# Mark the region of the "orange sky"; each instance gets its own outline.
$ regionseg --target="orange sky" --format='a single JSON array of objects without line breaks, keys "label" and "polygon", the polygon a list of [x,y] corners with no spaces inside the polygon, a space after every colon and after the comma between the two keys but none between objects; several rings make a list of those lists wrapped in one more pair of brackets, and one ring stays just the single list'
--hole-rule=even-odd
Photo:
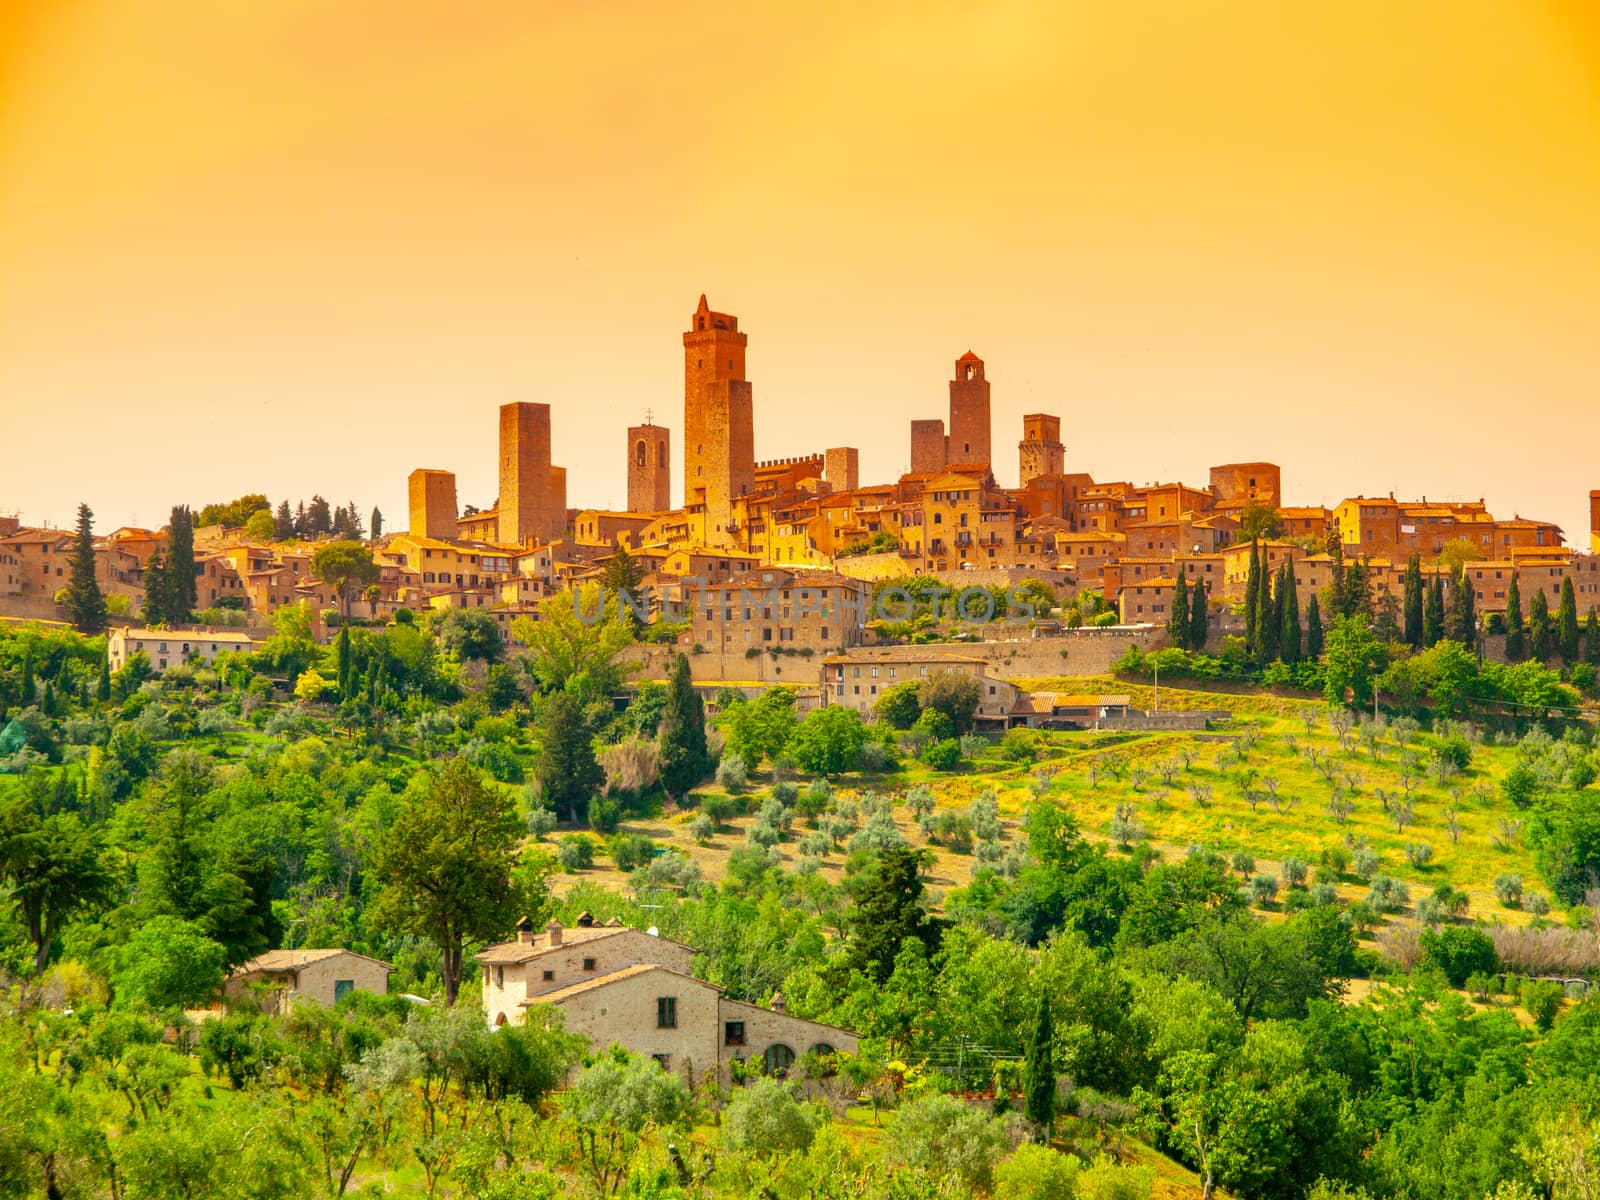
[{"label": "orange sky", "polygon": [[1026,3],[709,5],[385,0],[0,0],[0,511],[65,524],[82,497],[108,527],[250,490],[377,503],[403,527],[405,474],[416,465],[456,469],[463,503],[493,502],[495,406],[510,400],[549,401],[573,505],[624,505],[624,428],[648,409],[681,434],[681,333],[702,290],[749,332],[759,458],[859,445],[864,479],[904,470],[910,418],[943,415],[953,359],[971,347],[993,380],[998,478],[1014,484],[1022,412],[1059,412],[1071,468],[1111,478],[1205,480],[1209,463],[1262,458],[1281,462],[1290,501],[1332,503],[1356,491],[1487,498],[1496,513],[1549,517],[1582,546],[1588,489],[1600,486],[1600,24],[1592,0]]}]

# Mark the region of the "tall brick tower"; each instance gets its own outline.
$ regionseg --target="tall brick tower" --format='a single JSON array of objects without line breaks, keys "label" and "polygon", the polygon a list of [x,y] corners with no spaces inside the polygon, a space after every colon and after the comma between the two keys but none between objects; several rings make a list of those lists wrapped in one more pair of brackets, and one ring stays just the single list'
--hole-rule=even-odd
[{"label": "tall brick tower", "polygon": [[824,478],[834,492],[855,491],[859,485],[859,449],[851,447],[838,447],[825,450],[824,457]]},{"label": "tall brick tower", "polygon": [[448,471],[418,468],[408,476],[409,532],[414,537],[449,540],[459,537],[456,483],[455,475]]},{"label": "tall brick tower", "polygon": [[546,541],[559,534],[565,522],[564,496],[555,496],[556,470],[551,463],[551,425],[549,405],[533,403],[511,403],[499,407],[499,472],[498,541],[512,545],[523,545],[533,541]]},{"label": "tall brick tower", "polygon": [[1060,417],[1046,414],[1029,414],[1024,416],[1024,438],[1019,444],[1020,487],[1026,487],[1035,478],[1042,476],[1057,476],[1063,474],[1064,458],[1064,447],[1059,439],[1060,429]]},{"label": "tall brick tower", "polygon": [[733,500],[751,491],[754,485],[753,396],[751,385],[745,378],[747,335],[739,332],[735,316],[711,311],[703,294],[688,329],[683,335],[685,354],[685,504],[704,508],[707,544],[730,544]]},{"label": "tall brick tower", "polygon": [[910,422],[910,473],[923,474],[941,472],[946,465],[947,440],[943,421],[938,419],[915,419]]},{"label": "tall brick tower", "polygon": [[1592,490],[1590,494],[1590,508],[1591,552],[1600,555],[1600,490]]},{"label": "tall brick tower", "polygon": [[991,464],[990,427],[990,386],[984,375],[984,362],[969,350],[955,363],[955,376],[949,386],[949,423],[947,463],[951,465],[978,464]]},{"label": "tall brick tower", "polygon": [[645,424],[628,428],[628,511],[636,513],[655,513],[671,509],[670,488],[670,434],[667,428],[654,425],[648,416]]}]

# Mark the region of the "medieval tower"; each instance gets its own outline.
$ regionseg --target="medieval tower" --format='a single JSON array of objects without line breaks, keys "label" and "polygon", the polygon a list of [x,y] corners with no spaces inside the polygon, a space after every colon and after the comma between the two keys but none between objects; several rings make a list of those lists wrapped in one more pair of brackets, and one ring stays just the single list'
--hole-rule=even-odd
[{"label": "medieval tower", "polygon": [[1590,491],[1590,507],[1591,549],[1592,553],[1600,554],[1600,490]]},{"label": "medieval tower", "polygon": [[984,362],[969,350],[955,363],[955,376],[949,386],[949,416],[946,465],[991,464],[990,427],[990,386],[984,375]]},{"label": "medieval tower", "polygon": [[511,403],[499,407],[499,474],[498,541],[510,545],[522,545],[559,536],[565,524],[565,470],[551,465],[551,422],[549,405],[532,403]]},{"label": "medieval tower", "polygon": [[733,500],[752,491],[754,484],[753,393],[744,373],[747,335],[739,332],[735,316],[711,311],[703,294],[687,331],[682,335],[685,353],[685,406],[684,439],[685,506],[703,515],[706,544],[717,545],[732,542]]},{"label": "medieval tower", "polygon": [[408,476],[409,532],[413,537],[448,540],[455,539],[459,535],[456,483],[455,475],[449,471],[418,468]]},{"label": "medieval tower", "polygon": [[1033,479],[1043,476],[1060,476],[1064,471],[1064,447],[1060,440],[1060,417],[1046,414],[1029,414],[1024,416],[1024,438],[1019,444],[1019,486],[1026,488]]},{"label": "medieval tower", "polygon": [[654,425],[647,416],[646,424],[628,428],[628,511],[635,513],[655,513],[671,509],[670,468],[670,433],[667,428]]}]

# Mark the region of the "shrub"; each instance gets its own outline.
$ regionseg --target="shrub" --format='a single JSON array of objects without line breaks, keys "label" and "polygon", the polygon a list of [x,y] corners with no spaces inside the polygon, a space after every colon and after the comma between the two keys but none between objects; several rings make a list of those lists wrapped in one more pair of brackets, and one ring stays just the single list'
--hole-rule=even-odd
[{"label": "shrub", "polygon": [[1521,986],[1520,997],[1522,1006],[1533,1018],[1537,1027],[1542,1031],[1548,1031],[1552,1026],[1565,994],[1562,985],[1553,981],[1525,980]]},{"label": "shrub", "polygon": [[710,842],[715,831],[715,826],[710,816],[702,812],[695,816],[689,825],[689,830],[692,836],[698,844],[705,845]]},{"label": "shrub", "polygon": [[1273,902],[1277,894],[1279,886],[1278,880],[1272,876],[1262,873],[1254,876],[1250,882],[1250,889],[1252,898],[1257,905],[1264,906]]},{"label": "shrub", "polygon": [[557,857],[563,868],[570,872],[592,868],[594,859],[594,843],[588,836],[580,834],[568,834],[561,839],[557,847]]},{"label": "shrub", "polygon": [[609,797],[596,795],[590,798],[587,809],[587,819],[590,829],[598,833],[608,835],[616,832],[622,813],[620,800]]},{"label": "shrub", "polygon": [[978,734],[963,734],[957,739],[962,758],[975,758],[988,749],[990,744],[987,738]]},{"label": "shrub", "polygon": [[827,1119],[826,1109],[819,1105],[800,1102],[794,1086],[774,1077],[764,1076],[737,1091],[721,1116],[723,1144],[728,1150],[763,1157],[806,1150],[811,1145],[817,1130]]},{"label": "shrub", "polygon": [[1431,863],[1434,851],[1431,845],[1426,843],[1408,843],[1405,848],[1405,856],[1410,865],[1417,869],[1423,869]]},{"label": "shrub", "polygon": [[1382,874],[1376,874],[1371,877],[1368,902],[1374,910],[1380,913],[1392,913],[1403,909],[1410,899],[1408,889],[1402,882]]},{"label": "shrub", "polygon": [[623,871],[631,871],[650,862],[654,855],[656,847],[654,841],[645,835],[619,833],[609,842],[609,852],[617,868]]},{"label": "shrub", "polygon": [[554,831],[558,823],[556,815],[552,810],[544,808],[535,808],[529,811],[527,824],[530,834],[537,839],[542,839],[546,835]]},{"label": "shrub", "polygon": [[933,811],[935,804],[935,797],[932,789],[922,785],[918,785],[908,790],[905,796],[905,804],[914,816],[920,819]]},{"label": "shrub", "polygon": [[774,784],[770,796],[787,809],[795,807],[800,793],[797,785],[791,781],[782,781]]},{"label": "shrub", "polygon": [[877,740],[868,740],[862,745],[858,761],[858,769],[863,772],[881,774],[896,770],[900,764],[893,750],[887,743]]},{"label": "shrub", "polygon": [[1294,857],[1286,857],[1281,861],[1280,875],[1284,884],[1289,887],[1299,887],[1305,883],[1308,873],[1308,865],[1301,859]]},{"label": "shrub", "polygon": [[738,792],[744,789],[749,778],[745,761],[739,754],[731,753],[724,756],[717,766],[716,776],[718,784],[730,792]]},{"label": "shrub", "polygon": [[995,1170],[995,1200],[1078,1200],[1077,1181],[1081,1162],[1076,1158],[1030,1142],[1017,1147],[1013,1155]]},{"label": "shrub", "polygon": [[1550,905],[1547,897],[1542,892],[1533,892],[1527,894],[1524,900],[1524,906],[1527,911],[1535,916],[1546,916],[1550,910]]},{"label": "shrub", "polygon": [[1256,861],[1252,855],[1244,851],[1236,851],[1232,857],[1232,869],[1243,877],[1248,877],[1254,874],[1256,866]]},{"label": "shrub", "polygon": [[1380,858],[1377,852],[1368,846],[1359,846],[1354,849],[1352,856],[1352,869],[1358,877],[1370,881],[1374,878],[1380,865]]},{"label": "shrub", "polygon": [[887,1128],[886,1155],[892,1160],[939,1175],[951,1176],[968,1190],[988,1191],[998,1159],[1009,1148],[1004,1123],[953,1097],[936,1092],[910,1101],[896,1111]]},{"label": "shrub", "polygon": [[953,770],[959,765],[961,758],[961,745],[955,738],[946,738],[930,742],[921,753],[920,760],[926,765],[937,770]]},{"label": "shrub", "polygon": [[1032,730],[1019,727],[1007,731],[1001,739],[999,748],[1002,756],[1014,762],[1031,763],[1038,755],[1038,735]]}]

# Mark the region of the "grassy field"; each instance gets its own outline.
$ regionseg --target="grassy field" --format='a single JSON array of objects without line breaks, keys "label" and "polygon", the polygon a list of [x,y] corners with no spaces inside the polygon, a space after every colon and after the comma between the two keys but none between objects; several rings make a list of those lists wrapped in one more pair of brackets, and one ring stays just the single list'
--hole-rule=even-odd
[{"label": "grassy field", "polygon": [[[933,887],[943,890],[969,882],[977,860],[928,842],[903,799],[919,783],[933,788],[938,808],[962,810],[987,789],[997,796],[1006,842],[1021,836],[1018,823],[1037,788],[1075,813],[1086,835],[1110,843],[1117,813],[1144,831],[1138,839],[1166,858],[1180,856],[1196,843],[1230,858],[1242,852],[1255,858],[1257,873],[1278,874],[1284,859],[1297,858],[1313,867],[1312,878],[1332,883],[1345,901],[1364,898],[1368,885],[1349,868],[1339,875],[1316,868],[1328,849],[1367,846],[1378,855],[1377,871],[1406,883],[1413,903],[1445,882],[1468,895],[1467,917],[1525,923],[1527,914],[1497,903],[1492,883],[1500,874],[1520,874],[1529,892],[1540,890],[1537,871],[1498,783],[1515,760],[1516,748],[1474,742],[1469,767],[1441,778],[1430,757],[1440,739],[1428,733],[1399,737],[1393,726],[1379,736],[1330,724],[1330,708],[1319,701],[1162,688],[1163,709],[1229,710],[1234,716],[1203,733],[1128,733],[1041,732],[1034,763],[1004,760],[996,747],[954,772],[936,772],[912,761],[893,775],[845,778],[835,790],[836,801],[857,800],[867,790],[891,798],[897,826],[912,843],[934,851]],[[694,858],[706,879],[720,879],[728,853],[741,844],[773,779],[763,771],[740,793],[750,812],[734,819],[706,845],[697,844],[689,829],[693,808],[624,825]],[[1023,682],[1027,686],[1063,691],[1132,692],[1136,706],[1149,706],[1151,689],[1102,678],[1066,678]],[[777,852],[791,866],[807,827],[798,821]],[[622,876],[603,857],[583,877],[622,886]],[[839,878],[845,852],[835,846],[821,864],[824,876]],[[1431,860],[1408,858],[1407,847],[1429,846]]]}]

